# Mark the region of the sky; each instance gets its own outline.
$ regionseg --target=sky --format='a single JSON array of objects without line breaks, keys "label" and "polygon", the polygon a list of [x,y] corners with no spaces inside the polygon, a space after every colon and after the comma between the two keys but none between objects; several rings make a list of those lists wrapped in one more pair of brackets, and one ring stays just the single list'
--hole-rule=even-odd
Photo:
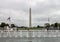
[{"label": "sky", "polygon": [[5,23],[10,22],[6,19],[9,17],[11,17],[11,22],[9,23],[14,23],[15,25],[22,26],[28,26],[29,22],[29,9],[31,6],[32,12],[32,26],[43,25],[46,23],[48,23],[48,16],[50,20],[49,23],[53,23],[58,22],[60,23],[60,0],[0,0],[0,23],[3,22],[7,22]]}]

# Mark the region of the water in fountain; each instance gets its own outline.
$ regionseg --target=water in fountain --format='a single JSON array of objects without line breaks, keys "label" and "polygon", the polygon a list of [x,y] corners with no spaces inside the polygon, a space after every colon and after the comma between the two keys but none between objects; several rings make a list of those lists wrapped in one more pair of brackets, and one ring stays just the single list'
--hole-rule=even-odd
[{"label": "water in fountain", "polygon": [[[27,31],[29,30],[18,30],[20,31],[14,30],[16,31],[11,30],[7,27],[8,28],[7,31],[3,32],[5,31],[0,31],[0,37],[11,37],[9,38],[13,37],[17,37],[15,38],[20,37],[30,37],[28,36],[33,37],[60,37],[60,31],[58,30],[48,30],[50,31],[44,30],[30,30],[30,32]],[[30,34],[30,35],[29,36],[29,34]]]}]

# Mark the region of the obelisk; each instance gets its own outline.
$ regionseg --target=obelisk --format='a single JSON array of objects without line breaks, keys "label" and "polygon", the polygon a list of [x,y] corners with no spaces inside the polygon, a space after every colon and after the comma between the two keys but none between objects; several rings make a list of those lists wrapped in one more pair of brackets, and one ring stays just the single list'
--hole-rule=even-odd
[{"label": "obelisk", "polygon": [[31,8],[29,8],[29,28],[31,28]]}]

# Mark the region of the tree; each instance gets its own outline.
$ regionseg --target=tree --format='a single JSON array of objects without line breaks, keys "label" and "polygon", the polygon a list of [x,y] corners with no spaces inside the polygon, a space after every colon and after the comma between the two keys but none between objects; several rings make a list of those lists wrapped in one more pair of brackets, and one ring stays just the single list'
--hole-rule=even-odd
[{"label": "tree", "polygon": [[14,27],[16,26],[13,24],[11,24],[12,29]]},{"label": "tree", "polygon": [[9,24],[5,24],[5,26],[9,26]]},{"label": "tree", "polygon": [[50,27],[50,25],[51,24],[47,23],[45,25],[46,28]]},{"label": "tree", "polygon": [[51,24],[51,27],[54,27],[54,24]]},{"label": "tree", "polygon": [[37,28],[40,28],[39,24],[38,26],[37,24]]},{"label": "tree", "polygon": [[54,27],[58,27],[59,24],[58,23],[54,23]]},{"label": "tree", "polygon": [[0,26],[0,27],[4,28],[5,24],[3,21]]},{"label": "tree", "polygon": [[50,26],[50,24],[48,23],[46,23],[45,26],[46,29],[48,30]]},{"label": "tree", "polygon": [[60,29],[60,23],[58,25],[59,27],[59,31]]},{"label": "tree", "polygon": [[3,28],[4,31],[5,24],[3,21],[0,26],[1,27]]}]

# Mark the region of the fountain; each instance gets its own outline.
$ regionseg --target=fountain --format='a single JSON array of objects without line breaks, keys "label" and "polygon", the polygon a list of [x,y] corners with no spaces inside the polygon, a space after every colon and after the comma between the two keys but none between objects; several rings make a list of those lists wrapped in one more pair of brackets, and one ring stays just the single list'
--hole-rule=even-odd
[{"label": "fountain", "polygon": [[26,30],[19,30],[19,31],[11,29],[8,27],[7,26],[7,30],[3,31],[1,29],[0,33],[0,37],[6,37],[4,38],[8,37],[12,38],[13,37],[17,38],[18,37],[26,38],[26,37],[30,38],[39,37],[37,38],[42,37],[60,37],[60,30],[48,30],[48,33],[47,30],[42,31],[44,30],[28,30],[30,31]]}]

